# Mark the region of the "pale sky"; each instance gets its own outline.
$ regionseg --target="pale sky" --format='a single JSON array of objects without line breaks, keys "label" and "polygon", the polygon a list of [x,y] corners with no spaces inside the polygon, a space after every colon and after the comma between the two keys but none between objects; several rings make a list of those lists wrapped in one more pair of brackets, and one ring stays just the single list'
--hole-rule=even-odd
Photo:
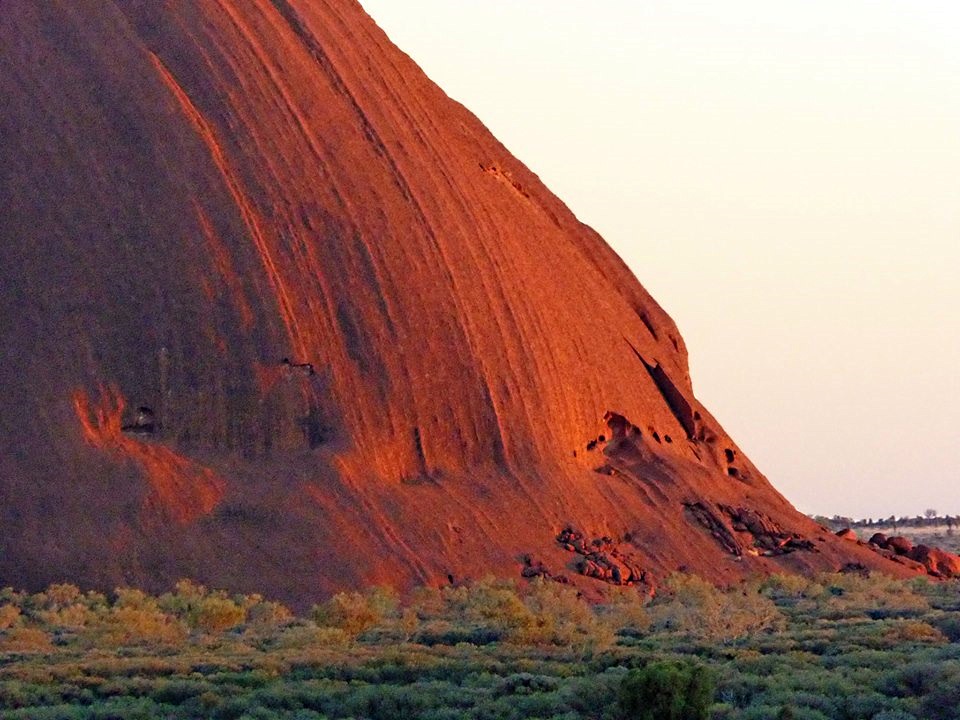
[{"label": "pale sky", "polygon": [[448,94],[466,105],[585,222],[599,231],[676,321],[688,344],[695,392],[780,491],[804,512],[858,516],[918,515],[928,508],[960,515],[960,93],[960,3],[951,1],[817,0],[596,0],[360,0],[378,23]]}]

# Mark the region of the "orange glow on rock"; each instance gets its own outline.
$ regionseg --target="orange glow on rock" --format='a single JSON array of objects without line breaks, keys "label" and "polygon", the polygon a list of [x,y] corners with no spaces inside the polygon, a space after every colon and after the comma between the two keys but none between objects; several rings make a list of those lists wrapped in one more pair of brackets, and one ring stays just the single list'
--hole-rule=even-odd
[{"label": "orange glow on rock", "polygon": [[[683,567],[724,585],[765,573],[832,571],[847,565],[904,575],[924,571],[826,533],[781,497],[693,394],[686,349],[675,324],[612,251],[466,110],[438,88],[379,30],[355,0],[82,3],[4,0],[0,25],[0,94],[9,99],[0,118],[2,158],[0,228],[8,262],[0,264],[0,304],[17,311],[0,326],[4,363],[0,409],[8,452],[0,452],[0,492],[13,523],[0,553],[0,584],[68,582],[105,589],[133,581],[155,587],[176,575],[247,593],[257,587],[304,609],[332,593],[382,581],[403,590],[421,583],[579,568],[589,554],[568,551],[556,538],[569,526],[586,544],[601,540],[607,554],[572,582],[600,586],[620,551],[656,580]],[[159,426],[133,412],[141,402],[154,403]]]},{"label": "orange glow on rock", "polygon": [[91,402],[84,390],[77,389],[73,395],[73,402],[84,438],[91,446],[121,459],[129,459],[139,465],[152,490],[142,504],[146,518],[166,518],[178,524],[187,524],[211,513],[223,498],[227,483],[210,469],[181,456],[162,445],[132,437],[122,431],[122,416],[127,403],[117,388],[101,386],[98,402]]}]

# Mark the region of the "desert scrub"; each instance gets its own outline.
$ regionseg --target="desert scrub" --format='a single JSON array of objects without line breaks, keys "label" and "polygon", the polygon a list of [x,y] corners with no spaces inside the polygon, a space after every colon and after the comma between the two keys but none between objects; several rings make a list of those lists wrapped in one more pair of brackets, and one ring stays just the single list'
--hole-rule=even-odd
[{"label": "desert scrub", "polygon": [[819,593],[805,595],[796,608],[822,619],[838,620],[865,617],[876,619],[891,617],[914,617],[930,610],[930,603],[911,583],[879,575],[868,577],[855,573],[820,575],[817,580],[822,589]]},{"label": "desert scrub", "polygon": [[783,617],[777,606],[754,585],[745,585],[723,591],[697,576],[675,574],[666,579],[663,592],[658,594],[651,604],[649,610],[653,631],[681,634],[715,642],[735,639],[754,633],[778,629],[783,623]]},{"label": "desert scrub", "polygon": [[365,593],[338,593],[325,603],[313,607],[311,614],[313,619],[320,626],[339,629],[348,636],[354,638],[379,625],[396,618],[399,604],[396,594],[390,588],[375,588]]},{"label": "desert scrub", "polygon": [[656,662],[642,668],[630,671],[621,683],[618,696],[619,707],[624,717],[639,720],[706,720],[714,698],[715,684],[712,672],[703,666],[687,662]]},{"label": "desert scrub", "polygon": [[94,647],[142,645],[175,645],[181,643],[187,636],[187,626],[174,616],[161,610],[156,599],[139,590],[127,588],[116,589],[114,600],[109,607],[103,608],[97,615],[96,622],[90,623],[82,637],[87,644]]},{"label": "desert scrub", "polygon": [[[652,603],[628,588],[608,589],[603,603],[588,604],[570,587],[554,583],[487,580],[468,586],[423,588],[404,597],[384,588],[334,596],[303,618],[259,595],[233,595],[186,581],[159,597],[126,587],[106,596],[57,585],[37,594],[0,590],[0,718],[150,718],[183,719],[296,718],[301,720],[404,717],[413,720],[625,720],[638,717],[706,717],[729,720],[782,717],[854,720],[956,718],[960,675],[960,647],[939,629],[960,624],[960,613],[944,587],[885,579],[829,575],[805,581],[783,576],[722,589],[678,575]],[[692,684],[713,677],[713,695]]]},{"label": "desert scrub", "polygon": [[246,620],[247,608],[250,604],[241,598],[233,599],[224,591],[210,591],[202,585],[186,580],[182,580],[177,583],[173,592],[161,596],[158,601],[159,608],[176,617],[192,629],[214,634],[243,624]]}]

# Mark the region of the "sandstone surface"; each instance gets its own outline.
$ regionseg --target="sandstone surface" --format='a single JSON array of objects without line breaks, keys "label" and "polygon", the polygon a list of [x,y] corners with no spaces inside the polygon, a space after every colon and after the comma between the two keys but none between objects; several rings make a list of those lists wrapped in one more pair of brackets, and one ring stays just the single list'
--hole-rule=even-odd
[{"label": "sandstone surface", "polygon": [[[770,484],[694,395],[683,340],[675,324],[615,254],[467,111],[429,80],[352,0],[6,0],[0,13],[0,374],[0,583],[32,588],[63,579],[108,589],[124,582],[161,590],[182,577],[304,604],[345,586],[450,582],[487,574],[574,577],[585,583],[650,583],[680,568],[726,583],[758,572],[832,570],[854,563],[903,575],[913,570],[825,530],[797,512]],[[571,552],[557,540],[568,528],[581,539]]]}]

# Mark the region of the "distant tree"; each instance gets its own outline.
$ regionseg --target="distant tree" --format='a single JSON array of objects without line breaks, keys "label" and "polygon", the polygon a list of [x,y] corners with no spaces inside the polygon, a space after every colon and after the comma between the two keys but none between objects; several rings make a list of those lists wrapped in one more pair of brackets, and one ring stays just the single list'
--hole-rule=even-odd
[{"label": "distant tree", "polygon": [[833,521],[829,518],[822,515],[812,515],[811,518],[818,524],[826,528],[832,527]]},{"label": "distant tree", "polygon": [[924,514],[928,521],[928,524],[933,524],[933,522],[938,516],[937,509],[929,508],[925,510]]}]

